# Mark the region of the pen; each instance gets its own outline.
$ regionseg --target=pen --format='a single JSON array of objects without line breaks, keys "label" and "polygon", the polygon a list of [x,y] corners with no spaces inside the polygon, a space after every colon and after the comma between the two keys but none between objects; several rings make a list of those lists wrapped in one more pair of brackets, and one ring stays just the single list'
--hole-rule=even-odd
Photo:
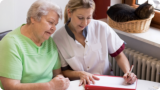
[{"label": "pen", "polygon": [[131,73],[133,69],[134,65],[132,65],[129,72],[128,76],[130,76]]}]

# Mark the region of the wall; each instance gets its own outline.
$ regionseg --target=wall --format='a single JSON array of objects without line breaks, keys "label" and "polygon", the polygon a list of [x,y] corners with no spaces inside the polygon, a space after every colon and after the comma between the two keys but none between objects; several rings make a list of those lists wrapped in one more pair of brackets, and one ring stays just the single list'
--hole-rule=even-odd
[{"label": "wall", "polygon": [[[0,4],[0,14],[1,12],[0,17],[0,32],[2,32],[6,30],[13,30],[17,28],[19,26],[24,23],[26,23],[26,20],[27,12],[29,8],[34,1],[37,1],[35,0],[3,0]],[[64,13],[65,6],[69,0],[50,0],[52,1],[59,5],[62,9]],[[59,24],[57,25],[57,29],[58,29],[62,26],[64,25],[63,22],[65,20],[61,19],[63,20],[59,20]]]},{"label": "wall", "polygon": [[[6,30],[13,30],[17,28],[19,26],[24,23],[26,23],[26,18],[27,12],[31,4],[35,1],[37,0],[3,0],[0,4],[0,14],[1,12],[0,17],[0,32],[2,32]],[[51,0],[54,2],[58,4],[62,9],[64,12],[65,6],[69,0]],[[58,29],[65,24],[63,24],[64,19],[62,19],[61,21],[60,19],[58,26],[57,24],[57,29]],[[118,3],[121,3],[121,0],[111,0],[111,5]]]},{"label": "wall", "polygon": [[14,24],[13,28],[11,29],[13,30],[21,25],[21,24],[26,23],[27,12],[29,8],[34,1],[37,1],[35,0],[13,0],[14,4],[14,8],[13,6],[14,10],[14,16],[12,17],[14,22],[13,24]]},{"label": "wall", "polygon": [[5,31],[3,30],[8,30],[12,29],[14,25],[13,24],[13,14],[14,16],[13,12],[14,11],[13,8],[14,3],[13,5],[13,0],[3,0],[0,4],[0,32]]}]

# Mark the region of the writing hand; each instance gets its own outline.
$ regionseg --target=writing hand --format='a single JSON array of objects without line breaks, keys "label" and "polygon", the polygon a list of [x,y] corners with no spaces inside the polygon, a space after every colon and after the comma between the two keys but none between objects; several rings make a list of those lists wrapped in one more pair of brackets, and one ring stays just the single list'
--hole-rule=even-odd
[{"label": "writing hand", "polygon": [[135,74],[133,73],[127,72],[129,73],[125,73],[123,76],[124,80],[125,78],[126,83],[131,84],[133,84],[136,80],[137,78]]}]

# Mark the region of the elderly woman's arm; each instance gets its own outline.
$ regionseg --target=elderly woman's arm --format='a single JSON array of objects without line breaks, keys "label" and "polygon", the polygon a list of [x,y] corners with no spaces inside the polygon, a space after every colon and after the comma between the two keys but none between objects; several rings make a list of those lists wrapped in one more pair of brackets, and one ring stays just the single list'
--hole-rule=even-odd
[{"label": "elderly woman's arm", "polygon": [[53,78],[57,76],[62,77],[60,78],[64,78],[64,77],[62,73],[61,69],[55,69],[57,70],[53,70]]},{"label": "elderly woman's arm", "polygon": [[[50,81],[51,82],[43,83],[20,83],[20,80],[16,80],[3,77],[0,77],[1,82],[3,86],[4,90],[60,90],[58,89],[63,90],[65,90],[69,85],[69,81],[68,78],[62,78],[61,76],[57,76]],[[68,83],[66,83],[67,81]]]},{"label": "elderly woman's arm", "polygon": [[53,70],[53,77],[57,76],[58,75],[62,75],[61,69],[55,69],[57,70]]}]

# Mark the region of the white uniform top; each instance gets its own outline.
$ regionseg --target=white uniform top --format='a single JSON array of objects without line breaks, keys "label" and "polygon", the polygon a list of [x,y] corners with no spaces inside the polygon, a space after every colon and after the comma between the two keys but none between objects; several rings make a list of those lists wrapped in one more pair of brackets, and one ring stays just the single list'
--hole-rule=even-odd
[{"label": "white uniform top", "polygon": [[[65,67],[67,67],[69,65],[73,70],[78,71],[85,71],[94,74],[109,75],[111,68],[108,58],[108,53],[113,57],[118,55],[124,48],[124,41],[121,39],[119,37],[106,23],[101,21],[95,20],[92,19],[88,26],[87,35],[85,41],[85,47],[76,40],[75,40],[68,34],[65,25],[54,33],[53,38],[58,48],[61,62],[62,68]],[[68,27],[67,24],[66,26]]]}]

